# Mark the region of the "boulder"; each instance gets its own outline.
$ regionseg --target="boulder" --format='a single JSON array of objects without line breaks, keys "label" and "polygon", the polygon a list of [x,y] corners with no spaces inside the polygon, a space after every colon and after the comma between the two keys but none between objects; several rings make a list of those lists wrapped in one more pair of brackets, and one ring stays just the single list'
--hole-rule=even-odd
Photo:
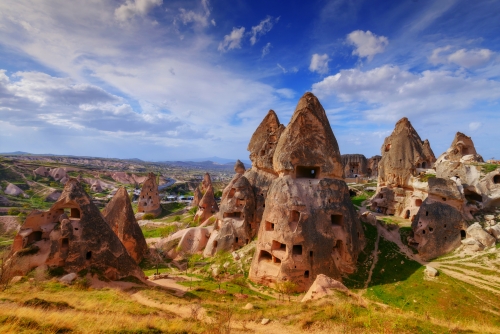
[{"label": "boulder", "polygon": [[5,194],[13,196],[18,196],[24,194],[24,193],[20,188],[15,185],[9,182],[5,190],[4,191]]},{"label": "boulder", "polygon": [[475,223],[473,224],[467,228],[467,237],[472,238],[476,240],[486,247],[490,247],[494,245],[496,241],[494,237],[493,237],[484,230],[479,223]]},{"label": "boulder", "polygon": [[49,176],[50,169],[42,166],[39,167],[32,172],[36,175],[42,176],[40,177],[45,177]]},{"label": "boulder", "polygon": [[267,325],[270,321],[270,319],[264,318],[263,318],[261,322],[262,325]]},{"label": "boulder", "polygon": [[311,300],[316,300],[332,294],[336,291],[340,291],[344,293],[348,293],[349,289],[340,282],[325,275],[321,274],[318,275],[313,283],[301,301],[301,302],[305,302]]},{"label": "boulder", "polygon": [[56,190],[56,191],[51,192],[50,194],[45,197],[45,201],[48,202],[56,202],[59,198],[61,196],[61,192]]},{"label": "boulder", "polygon": [[246,310],[250,310],[254,309],[254,308],[253,304],[249,303],[248,303],[242,308]]},{"label": "boulder", "polygon": [[437,276],[438,274],[438,270],[430,266],[426,266],[426,270],[425,268],[424,273],[427,277],[431,277],[432,278]]},{"label": "boulder", "polygon": [[210,234],[210,229],[202,227],[196,227],[194,228],[188,228],[179,241],[178,248],[181,252],[193,254],[203,250],[208,242]]},{"label": "boulder", "polygon": [[102,212],[104,219],[115,233],[123,244],[132,258],[138,263],[140,263],[148,251],[148,247],[141,229],[135,218],[129,195],[124,187],[121,186]]},{"label": "boulder", "polygon": [[[49,175],[56,181],[60,181],[63,179],[67,179],[68,177],[65,169],[63,168],[54,168],[49,171]],[[63,183],[65,182],[60,182]]]},{"label": "boulder", "polygon": [[500,223],[486,229],[488,233],[489,233],[498,240],[500,240]]},{"label": "boulder", "polygon": [[484,245],[480,243],[480,242],[473,238],[467,238],[461,241],[461,242],[463,246],[464,250],[475,252],[484,250]]},{"label": "boulder", "polygon": [[67,284],[71,284],[77,277],[77,274],[75,273],[70,273],[64,276],[59,279],[59,282]]},{"label": "boulder", "polygon": [[19,283],[23,278],[23,276],[15,276],[11,278],[10,283],[13,284]]}]

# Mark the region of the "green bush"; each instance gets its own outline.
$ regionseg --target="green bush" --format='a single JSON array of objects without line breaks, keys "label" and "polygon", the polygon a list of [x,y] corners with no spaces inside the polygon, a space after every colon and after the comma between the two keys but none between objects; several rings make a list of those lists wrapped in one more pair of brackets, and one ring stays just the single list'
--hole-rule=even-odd
[{"label": "green bush", "polygon": [[23,256],[33,255],[37,253],[38,253],[39,249],[40,250],[38,246],[34,245],[30,245],[29,247],[25,248],[22,249],[17,252],[18,256],[22,257]]},{"label": "green bush", "polygon": [[8,210],[7,214],[9,215],[16,216],[20,214],[20,210],[19,210],[16,208],[12,208]]},{"label": "green bush", "polygon": [[149,213],[145,214],[144,215],[142,218],[142,219],[147,220],[151,220],[155,218],[155,216],[153,214]]}]

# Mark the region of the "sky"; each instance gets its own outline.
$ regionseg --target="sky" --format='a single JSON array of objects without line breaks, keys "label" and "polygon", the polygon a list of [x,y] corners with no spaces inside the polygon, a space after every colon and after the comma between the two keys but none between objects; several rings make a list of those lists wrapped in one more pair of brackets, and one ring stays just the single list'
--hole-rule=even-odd
[{"label": "sky", "polygon": [[500,159],[500,0],[334,0],[330,1],[256,0],[94,0],[78,1],[56,0],[1,0],[0,5],[0,152],[18,151],[117,158],[137,158],[150,161],[185,160],[214,156],[248,160],[247,144],[252,134],[270,109],[277,113],[281,123],[287,125],[299,99],[307,90],[316,94],[325,109],[342,154],[363,154],[367,157],[379,154],[383,141],[400,118],[407,116],[423,140],[428,138],[437,157],[449,147],[457,130],[471,136],[478,152],[486,159]]}]

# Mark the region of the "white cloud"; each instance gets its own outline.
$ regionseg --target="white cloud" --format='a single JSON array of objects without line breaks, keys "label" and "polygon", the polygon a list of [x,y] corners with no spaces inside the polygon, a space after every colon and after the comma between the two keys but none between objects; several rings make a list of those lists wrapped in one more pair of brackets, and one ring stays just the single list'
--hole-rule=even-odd
[{"label": "white cloud", "polygon": [[272,46],[270,42],[269,42],[263,47],[262,52],[262,57],[267,56],[265,55],[269,54],[271,47]]},{"label": "white cloud", "polygon": [[245,29],[244,27],[238,28],[233,27],[233,31],[229,34],[224,36],[224,40],[219,44],[218,50],[224,52],[225,52],[232,49],[241,48],[241,42],[244,35]]},{"label": "white cloud", "polygon": [[351,54],[356,55],[362,58],[366,58],[370,61],[376,54],[384,52],[385,48],[389,42],[386,36],[378,36],[369,31],[364,32],[360,30],[356,30],[347,35],[347,42],[352,45],[356,47]]},{"label": "white cloud", "polygon": [[187,10],[183,8],[179,8],[180,14],[180,18],[184,25],[190,23],[194,23],[202,27],[205,27],[209,25],[209,22],[214,26],[216,25],[214,18],[210,22],[209,17],[211,13],[209,6],[209,0],[201,0],[201,4],[203,9],[203,13],[198,13],[192,10]]},{"label": "white cloud", "polygon": [[290,99],[294,98],[296,93],[295,92],[294,90],[286,88],[281,88],[283,89],[278,89],[277,88],[276,93],[285,98]]},{"label": "white cloud", "polygon": [[492,60],[495,53],[488,49],[474,49],[470,50],[464,49],[460,49],[452,53],[453,48],[451,45],[447,45],[447,46],[434,49],[428,60],[434,65],[451,63],[467,68],[472,68],[481,66],[486,64]]},{"label": "white cloud", "polygon": [[250,39],[251,45],[253,45],[258,41],[258,37],[262,36],[269,32],[272,28],[275,22],[278,22],[279,18],[279,16],[277,19],[273,19],[271,16],[267,16],[265,19],[260,22],[257,26],[253,26],[250,33],[251,35]]},{"label": "white cloud", "polygon": [[162,5],[163,0],[127,0],[126,3],[115,9],[115,17],[121,21],[125,21],[137,15],[144,16],[154,7]]},{"label": "white cloud", "polygon": [[480,128],[482,124],[481,122],[471,122],[469,125],[469,129],[472,131],[474,131]]},{"label": "white cloud", "polygon": [[328,73],[329,68],[328,67],[329,58],[327,54],[320,55],[318,54],[313,54],[309,68],[310,71],[320,73],[320,74],[324,74]]},{"label": "white cloud", "polygon": [[413,73],[403,70],[396,66],[385,65],[365,72],[355,69],[343,70],[336,74],[327,77],[320,82],[313,84],[313,92],[321,98],[325,98],[329,96],[335,96],[345,102],[367,103],[369,112],[368,118],[379,120],[392,120],[413,114],[423,117],[431,114],[464,110],[472,106],[476,103],[491,101],[500,98],[500,82],[471,77],[447,71],[424,71],[420,73]]}]

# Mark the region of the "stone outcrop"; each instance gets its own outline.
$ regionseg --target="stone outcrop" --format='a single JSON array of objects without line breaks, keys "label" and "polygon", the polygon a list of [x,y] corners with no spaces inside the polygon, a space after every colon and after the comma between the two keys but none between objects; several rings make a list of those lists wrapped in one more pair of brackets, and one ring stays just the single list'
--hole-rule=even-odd
[{"label": "stone outcrop", "polygon": [[209,187],[212,187],[212,184],[210,175],[207,171],[207,173],[205,173],[201,184],[202,191],[205,192],[207,191]]},{"label": "stone outcrop", "polygon": [[144,183],[142,187],[140,195],[138,201],[138,213],[147,214],[151,214],[155,216],[159,215],[162,211],[160,200],[158,192],[158,186],[156,180],[156,175],[153,173],[149,173],[147,179]]},{"label": "stone outcrop", "polygon": [[367,172],[369,177],[378,177],[378,166],[382,157],[378,155],[375,155],[367,160],[367,164],[368,164],[367,168]]},{"label": "stone outcrop", "polygon": [[413,240],[411,240],[415,245],[420,255],[425,261],[445,254],[455,249],[461,245],[461,241],[466,237],[467,222],[464,213],[465,198],[463,197],[454,181],[440,178],[431,178],[429,181],[429,195],[422,204],[412,222]]},{"label": "stone outcrop", "polygon": [[409,219],[415,215],[418,210],[420,205],[427,195],[427,186],[426,182],[421,182],[418,177],[421,172],[425,173],[430,168],[431,168],[436,160],[427,140],[424,143],[407,118],[403,118],[397,122],[394,130],[390,136],[385,139],[381,149],[382,157],[378,165],[378,186],[377,193],[373,198],[371,204],[372,210],[390,215],[394,215]]},{"label": "stone outcrop", "polygon": [[46,177],[49,176],[50,169],[42,166],[39,167],[33,171],[33,172],[35,176],[37,175],[42,177]]},{"label": "stone outcrop", "polygon": [[320,273],[339,280],[343,274],[354,272],[358,254],[363,246],[364,237],[362,228],[350,199],[348,188],[342,177],[343,171],[338,146],[323,108],[316,97],[310,93],[306,93],[300,100],[290,123],[280,137],[273,159],[275,172],[280,176],[274,179],[265,198],[265,208],[259,229],[257,246],[248,277],[255,282],[269,285],[286,280],[297,283],[298,291],[306,291]]},{"label": "stone outcrop", "polygon": [[345,154],[341,156],[344,172],[344,178],[350,178],[363,177],[368,175],[368,162],[365,156],[361,154]]},{"label": "stone outcrop", "polygon": [[200,223],[204,222],[220,210],[219,209],[215,199],[214,192],[213,188],[211,183],[206,187],[208,187],[205,193],[200,201],[198,206],[198,210],[195,215],[194,220]]},{"label": "stone outcrop", "polygon": [[223,192],[219,212],[217,216],[216,231],[210,240],[211,244],[209,248],[203,254],[210,257],[219,251],[225,251],[234,250],[249,243],[253,237],[257,234],[258,225],[254,223],[255,207],[255,195],[251,184],[243,174],[245,172],[244,165],[242,169],[242,163],[238,160],[234,167],[236,174]]},{"label": "stone outcrop", "polygon": [[68,180],[68,176],[66,170],[63,168],[52,168],[51,170],[50,168],[49,174],[54,180],[59,181],[62,183],[64,183]]},{"label": "stone outcrop", "polygon": [[318,275],[313,283],[301,301],[301,302],[305,302],[311,300],[316,300],[324,297],[330,295],[334,294],[335,291],[339,291],[343,293],[349,293],[349,289],[344,285],[340,282],[322,274]]},{"label": "stone outcrop", "polygon": [[258,169],[273,173],[274,173],[273,160],[274,153],[280,137],[285,127],[280,123],[276,113],[272,110],[269,111],[252,136],[247,149],[250,153],[250,158],[252,162],[252,166]]},{"label": "stone outcrop", "polygon": [[132,258],[139,264],[148,251],[148,247],[142,231],[135,218],[129,195],[124,187],[118,189],[115,195],[102,211],[103,216],[105,220],[118,237]]},{"label": "stone outcrop", "polygon": [[202,192],[201,191],[199,186],[197,186],[194,191],[194,194],[193,199],[191,203],[191,206],[195,207],[199,206],[199,204],[203,196]]},{"label": "stone outcrop", "polygon": [[5,194],[12,196],[17,196],[24,195],[24,192],[20,188],[15,185],[9,182],[5,190],[4,191]]},{"label": "stone outcrop", "polygon": [[311,93],[306,93],[300,100],[289,124],[280,136],[273,158],[273,163],[274,171],[281,176],[287,175],[291,175],[295,178],[332,178],[341,179],[343,176],[343,168],[338,145],[329,125],[329,121],[323,108],[316,97]]},{"label": "stone outcrop", "polygon": [[11,275],[24,275],[33,268],[43,265],[51,267],[62,267],[67,272],[79,272],[83,270],[90,272],[98,272],[109,279],[114,280],[129,276],[134,276],[143,280],[143,273],[129,254],[117,236],[106,222],[98,209],[76,179],[71,178],[66,184],[62,194],[56,203],[47,212],[33,211],[26,219],[14,241],[9,261],[14,261]]}]

